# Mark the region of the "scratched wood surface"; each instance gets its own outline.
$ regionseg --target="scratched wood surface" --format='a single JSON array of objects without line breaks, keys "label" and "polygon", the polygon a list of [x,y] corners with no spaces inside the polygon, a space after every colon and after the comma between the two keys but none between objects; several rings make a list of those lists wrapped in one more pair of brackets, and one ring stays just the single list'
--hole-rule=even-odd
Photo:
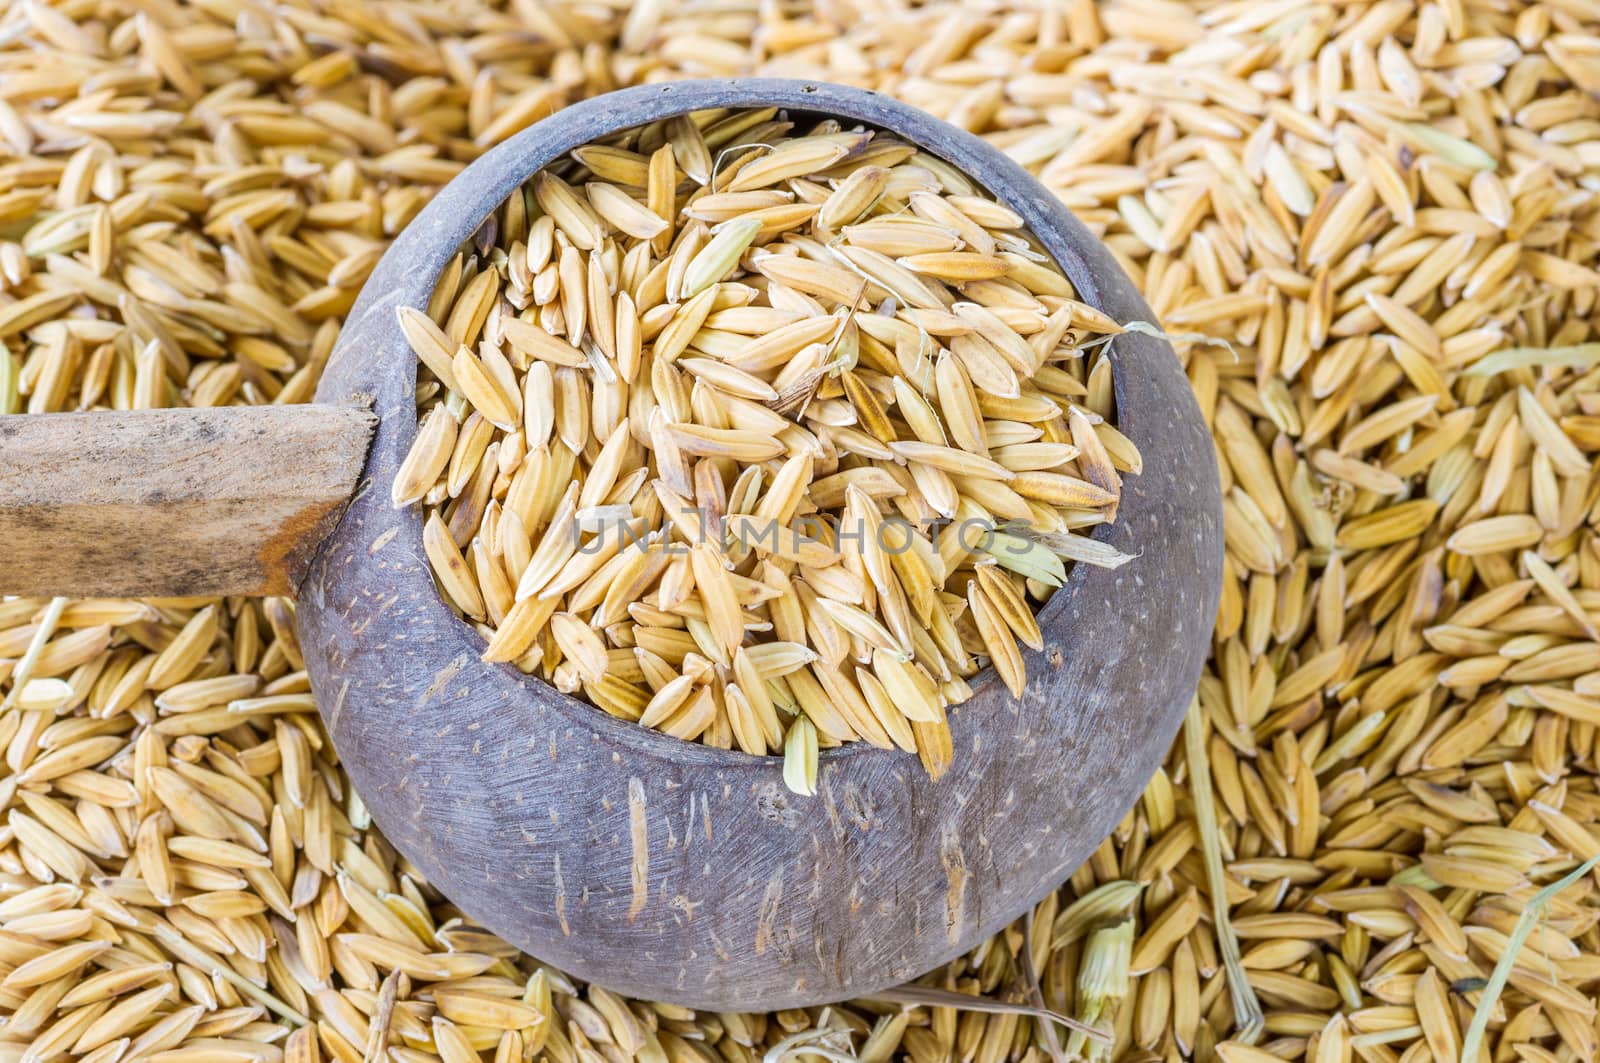
[{"label": "scratched wood surface", "polygon": [[1041,616],[1047,645],[1026,660],[1030,684],[1020,704],[987,672],[975,681],[976,697],[952,713],[955,765],[938,784],[928,781],[915,758],[858,744],[822,754],[817,797],[800,799],[783,788],[778,761],[686,743],[612,718],[508,667],[479,664],[482,640],[445,607],[429,582],[417,510],[392,510],[386,486],[415,434],[414,363],[395,322],[397,305],[425,305],[438,270],[501,199],[552,158],[618,128],[702,107],[775,105],[841,116],[893,131],[956,164],[1020,213],[1089,301],[1122,321],[1152,316],[1105,249],[1024,172],[978,140],[886,98],[834,86],[754,79],[640,87],[564,110],[490,152],[443,191],[396,242],[364,290],[318,392],[323,402],[372,393],[381,421],[358,494],[312,571],[300,599],[302,642],[325,719],[352,777],[385,834],[465,911],[508,940],[571,972],[629,994],[717,1009],[762,1010],[835,1000],[905,980],[950,959],[1009,922],[1070,873],[1131,806],[1174,735],[1196,684],[1220,588],[1221,514],[1212,446],[1178,362],[1161,340],[1130,334],[1112,344],[1120,427],[1139,443],[1146,469],[1128,480],[1117,525],[1096,533],[1140,557],[1117,572],[1078,567]]},{"label": "scratched wood surface", "polygon": [[297,588],[323,535],[332,527],[360,472],[376,418],[364,409],[308,405],[0,416],[0,595],[165,596],[288,594]]}]

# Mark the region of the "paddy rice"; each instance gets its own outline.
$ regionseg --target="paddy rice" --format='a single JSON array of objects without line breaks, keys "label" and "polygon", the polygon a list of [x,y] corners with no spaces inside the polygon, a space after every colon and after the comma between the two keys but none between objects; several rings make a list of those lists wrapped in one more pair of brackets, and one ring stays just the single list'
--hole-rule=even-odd
[{"label": "paddy rice", "polygon": [[[1594,1059],[1597,898],[1592,874],[1557,890],[1519,939],[1520,913],[1597,853],[1595,620],[1600,601],[1594,474],[1574,467],[1600,450],[1595,102],[1600,24],[1584,2],[1279,4],[1069,1],[1061,4],[515,6],[406,4],[13,5],[0,16],[1,408],[7,412],[308,400],[354,294],[385,244],[468,158],[565,102],[638,80],[761,73],[855,82],[906,98],[1007,150],[1108,242],[1168,330],[1227,339],[1233,349],[1176,343],[1221,455],[1229,555],[1214,649],[1186,733],[1135,807],[1094,855],[1025,919],[895,995],[775,1014],[702,1014],[577,983],[464,922],[373,829],[317,722],[294,635],[292,601],[0,601],[5,820],[0,848],[0,1054],[84,1059],[498,1061],[780,1062],[804,1054],[932,1063],[1043,1059],[1416,1060],[1462,1052],[1481,1004],[1486,1057]],[[1103,1029],[1109,1044],[1040,1020],[1037,1004]],[[150,669],[208,607],[186,648]],[[1488,980],[1507,955],[1505,988],[1485,1003]]]},{"label": "paddy rice", "polygon": [[972,696],[967,680],[991,664],[1016,698],[1027,686],[1020,643],[1041,651],[1044,639],[1033,613],[1066,578],[1065,558],[1114,566],[1130,560],[1087,534],[1115,517],[1123,476],[1138,474],[1138,449],[1113,427],[1106,344],[1121,326],[1080,300],[1013,213],[941,161],[894,137],[830,120],[801,128],[776,108],[699,112],[622,132],[544,169],[494,214],[447,267],[428,308],[400,307],[399,323],[418,358],[419,431],[391,486],[393,504],[424,508],[424,546],[440,593],[486,637],[485,661],[508,662],[620,718],[681,738],[758,755],[781,752],[790,789],[814,793],[819,750],[856,740],[917,755],[935,778],[951,757],[946,710]]}]

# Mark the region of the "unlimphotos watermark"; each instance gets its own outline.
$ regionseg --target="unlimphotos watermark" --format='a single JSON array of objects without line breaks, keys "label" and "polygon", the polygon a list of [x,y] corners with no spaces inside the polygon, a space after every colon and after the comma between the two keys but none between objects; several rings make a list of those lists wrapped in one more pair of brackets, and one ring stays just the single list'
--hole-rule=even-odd
[{"label": "unlimphotos watermark", "polygon": [[[953,526],[960,545],[967,550],[1027,554],[1030,544],[1016,534],[1026,528],[1010,521],[1001,525],[986,518],[942,519],[914,522],[896,514],[883,517],[870,529],[863,521],[847,521],[828,515],[802,515],[787,523],[740,514],[733,520],[716,516],[702,506],[684,507],[674,520],[650,527],[634,517],[629,506],[602,506],[579,514],[572,531],[578,553],[595,553],[611,549],[658,548],[670,555],[688,553],[692,546],[706,542],[721,544],[728,542],[774,554],[796,554],[805,548],[820,546],[842,552],[852,544],[859,553],[870,539],[881,553],[890,557],[912,551],[918,533],[931,540]],[[681,533],[675,540],[663,533],[668,526]]]}]

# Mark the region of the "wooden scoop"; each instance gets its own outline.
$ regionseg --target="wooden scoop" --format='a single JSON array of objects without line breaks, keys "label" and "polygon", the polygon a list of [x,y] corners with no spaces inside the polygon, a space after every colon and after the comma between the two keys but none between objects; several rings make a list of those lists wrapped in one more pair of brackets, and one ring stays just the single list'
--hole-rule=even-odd
[{"label": "wooden scoop", "polygon": [[394,243],[364,288],[319,386],[317,407],[0,418],[0,592],[46,594],[298,593],[300,639],[323,717],[353,781],[387,837],[441,890],[489,929],[546,961],[626,994],[721,1010],[764,1010],[813,1004],[883,989],[952,959],[1019,916],[1084,860],[1133,804],[1166,751],[1194,694],[1218,603],[1222,555],[1221,508],[1212,441],[1179,362],[1161,339],[1130,332],[1111,343],[1119,427],[1139,445],[1145,468],[1126,480],[1117,523],[1094,534],[1137,558],[1117,571],[1077,566],[1040,615],[1046,648],[1025,655],[1029,686],[1018,703],[989,670],[973,679],[974,698],[951,712],[955,763],[938,783],[929,780],[914,757],[856,744],[821,754],[818,795],[807,800],[784,789],[778,760],[691,744],[613,718],[507,666],[481,663],[482,638],[445,606],[428,575],[419,509],[393,510],[387,488],[416,433],[415,361],[397,324],[396,307],[426,306],[438,273],[492,210],[537,170],[578,146],[635,125],[705,108],[776,106],[884,129],[955,165],[1022,216],[1086,301],[1122,322],[1153,317],[1109,252],[1026,172],[982,141],[887,97],[827,84],[753,79],[689,82],[629,89],[564,109],[486,154],[447,186]]}]

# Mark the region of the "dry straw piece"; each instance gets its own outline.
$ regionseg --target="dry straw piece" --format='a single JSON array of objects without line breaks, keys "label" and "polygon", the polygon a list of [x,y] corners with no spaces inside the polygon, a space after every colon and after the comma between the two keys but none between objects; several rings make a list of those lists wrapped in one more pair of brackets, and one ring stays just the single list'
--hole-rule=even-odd
[{"label": "dry straw piece", "polygon": [[[305,400],[346,307],[386,241],[467,158],[568,101],[627,82],[754,73],[849,81],[898,95],[986,138],[1034,172],[1110,244],[1171,332],[1204,332],[1233,346],[1178,345],[1224,461],[1229,580],[1191,736],[1208,760],[1209,802],[1181,745],[1098,852],[1027,918],[898,994],[764,1015],[697,1013],[576,984],[463,921],[372,828],[316,721],[287,601],[0,601],[0,1059],[231,1061],[782,1063],[799,1056],[881,1063],[1040,1063],[1057,1058],[1408,1063],[1456,1057],[1510,942],[1528,931],[1486,1013],[1480,1061],[1595,1059],[1600,899],[1592,873],[1551,896],[1531,930],[1517,925],[1534,898],[1600,852],[1598,451],[1600,18],[1589,0],[1376,0],[1334,4],[1141,0],[771,4],[420,3],[16,3],[0,19],[0,411]],[[1048,1026],[1038,1007],[1096,1023],[1110,1043]],[[1251,1044],[1234,1010],[1241,982],[1265,1013]],[[707,180],[712,164],[678,128],[686,172]],[[1231,975],[1213,912],[1224,912],[1241,949]],[[613,152],[611,181],[638,166]],[[910,238],[896,256],[939,253]]]},{"label": "dry straw piece", "polygon": [[628,130],[545,168],[486,221],[446,270],[427,308],[400,307],[399,322],[419,361],[417,438],[391,484],[394,505],[425,507],[424,547],[441,594],[486,636],[485,660],[513,663],[617,717],[678,737],[758,755],[782,751],[789,788],[814,793],[819,750],[855,740],[916,753],[935,778],[948,766],[946,709],[969,698],[968,679],[990,664],[1019,699],[1026,681],[1020,645],[1044,648],[1034,611],[1066,577],[1063,558],[1111,566],[1129,560],[1086,534],[1114,518],[1123,475],[1139,472],[1138,450],[1112,426],[1105,342],[1121,327],[1081,302],[1010,211],[947,166],[894,137],[826,120],[804,128],[773,108],[700,112]]}]

